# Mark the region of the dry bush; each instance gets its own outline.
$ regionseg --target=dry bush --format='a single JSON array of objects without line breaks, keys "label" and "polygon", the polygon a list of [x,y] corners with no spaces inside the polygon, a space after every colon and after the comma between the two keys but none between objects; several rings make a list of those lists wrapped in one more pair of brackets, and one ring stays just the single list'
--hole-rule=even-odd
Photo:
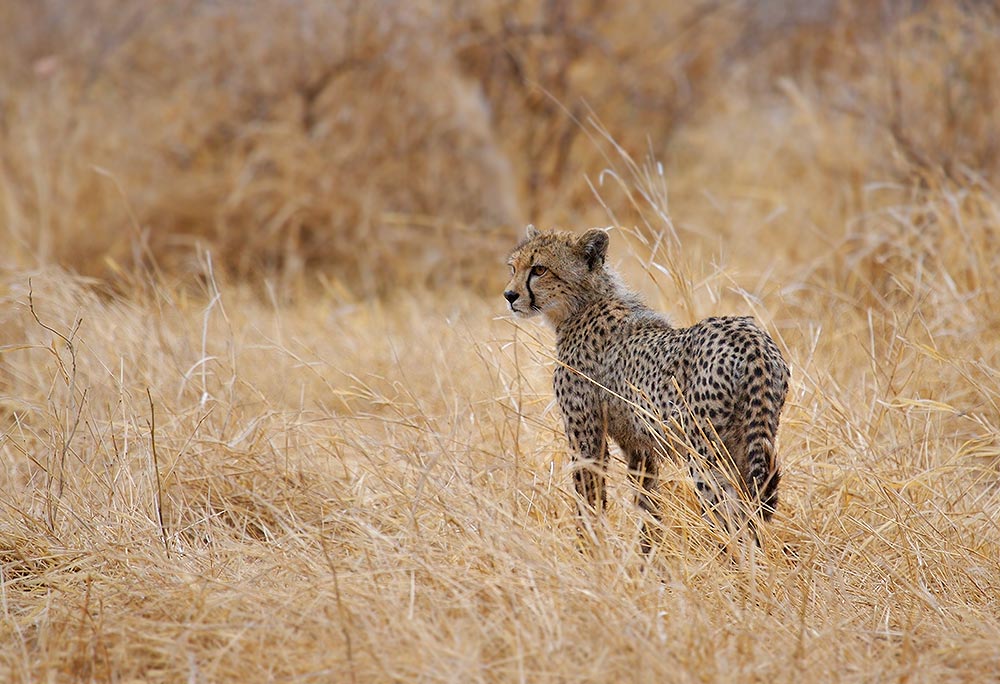
[{"label": "dry bush", "polygon": [[462,5],[453,34],[458,58],[468,76],[480,83],[491,107],[495,127],[513,164],[527,201],[529,215],[542,220],[566,220],[574,204],[592,199],[582,174],[597,174],[607,163],[599,148],[588,142],[585,122],[594,116],[619,133],[618,142],[633,151],[644,149],[650,137],[662,144],[692,116],[706,91],[716,85],[730,46],[739,38],[740,3],[666,3],[639,1],[630,3],[517,0]]},{"label": "dry bush", "polygon": [[492,234],[519,218],[507,162],[495,144],[486,106],[475,87],[459,75],[446,45],[424,39],[442,30],[432,12],[403,2],[353,5],[312,2],[253,5],[179,1],[166,3],[105,2],[83,9],[64,2],[7,7],[5,22],[27,34],[7,44],[7,64],[17,83],[4,112],[4,161],[0,204],[23,261],[56,262],[86,274],[103,275],[148,264],[170,271],[191,271],[199,242],[210,246],[228,271],[250,278],[266,272],[294,277],[311,267],[324,266],[355,292],[374,294],[397,282],[480,282],[480,263],[457,265],[443,256],[453,248],[498,244]]},{"label": "dry bush", "polygon": [[993,114],[1000,103],[1000,74],[989,66],[1000,52],[1000,37],[995,29],[1000,19],[1000,8],[995,3],[983,2],[963,6],[953,3],[932,3],[928,9],[901,22],[882,43],[861,51],[858,56],[861,63],[876,67],[853,87],[847,87],[847,107],[855,106],[890,131],[897,151],[907,166],[922,174],[942,172],[954,182],[965,182],[968,174],[994,179],[1000,171],[997,160],[1000,149],[1000,123]]},{"label": "dry bush", "polygon": [[[5,4],[1,18],[13,37],[0,48],[0,67],[9,85],[0,102],[0,205],[16,264],[60,264],[84,275],[108,278],[122,271],[196,272],[197,245],[211,247],[221,267],[241,277],[282,276],[287,282],[319,269],[357,294],[384,294],[397,285],[468,285],[485,291],[483,269],[496,263],[523,219],[566,222],[593,200],[589,183],[608,163],[587,122],[596,117],[632,155],[670,142],[684,126],[714,110],[713,94],[728,91],[727,75],[758,42],[773,43],[774,27],[740,3],[586,3],[482,0],[476,3],[235,3],[48,0]],[[767,86],[797,62],[795,55],[766,63],[759,81]],[[809,42],[813,24],[783,26],[795,44]],[[835,23],[823,22],[827,43],[839,36]]]}]

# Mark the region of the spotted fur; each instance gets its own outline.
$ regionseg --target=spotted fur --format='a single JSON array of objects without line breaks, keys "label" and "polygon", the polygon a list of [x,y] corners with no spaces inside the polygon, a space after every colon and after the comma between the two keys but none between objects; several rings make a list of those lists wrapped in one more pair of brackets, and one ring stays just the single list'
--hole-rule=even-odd
[{"label": "spotted fur", "polygon": [[[563,415],[566,434],[577,463],[573,478],[581,499],[591,510],[599,510],[606,502],[604,475],[608,459],[608,438],[615,440],[627,457],[631,476],[637,486],[637,505],[658,519],[654,498],[659,458],[674,453],[686,459],[706,516],[729,525],[756,518],[770,519],[777,504],[780,474],[775,448],[775,437],[788,386],[789,370],[775,342],[749,317],[708,318],[688,328],[675,328],[626,289],[605,260],[609,235],[594,229],[580,237],[566,232],[541,232],[529,226],[527,237],[510,256],[512,276],[504,294],[514,314],[524,316],[543,315],[556,329],[558,363],[554,373],[555,392]],[[650,540],[647,528],[643,545],[648,551]]]}]

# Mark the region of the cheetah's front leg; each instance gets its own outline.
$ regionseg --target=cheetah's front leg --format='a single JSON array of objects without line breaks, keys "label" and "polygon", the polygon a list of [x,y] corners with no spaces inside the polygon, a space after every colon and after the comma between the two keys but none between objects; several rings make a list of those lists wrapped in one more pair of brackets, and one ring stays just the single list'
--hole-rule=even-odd
[{"label": "cheetah's front leg", "polygon": [[[660,512],[655,500],[657,484],[657,456],[651,451],[640,449],[626,449],[629,461],[629,476],[636,488],[636,505],[656,522],[661,520]],[[648,555],[652,549],[653,539],[649,520],[644,520],[642,526],[642,535],[640,546],[642,553]]]},{"label": "cheetah's front leg", "polygon": [[573,475],[575,488],[580,500],[581,512],[585,506],[591,513],[600,513],[606,505],[606,489],[605,476],[609,455],[607,438],[603,431],[571,426],[567,420],[567,432],[572,453],[575,462]]},{"label": "cheetah's front leg", "polygon": [[589,378],[565,365],[555,369],[554,384],[556,395],[564,421],[565,431],[574,463],[573,479],[577,495],[578,518],[581,532],[593,533],[592,521],[606,506],[605,475],[609,458],[606,409]]},{"label": "cheetah's front leg", "polygon": [[605,477],[609,456],[608,442],[604,423],[598,411],[568,410],[566,406],[563,411],[565,419],[566,433],[574,462],[573,478],[577,497],[578,520],[581,533],[593,534],[593,519],[606,507],[606,488]]}]

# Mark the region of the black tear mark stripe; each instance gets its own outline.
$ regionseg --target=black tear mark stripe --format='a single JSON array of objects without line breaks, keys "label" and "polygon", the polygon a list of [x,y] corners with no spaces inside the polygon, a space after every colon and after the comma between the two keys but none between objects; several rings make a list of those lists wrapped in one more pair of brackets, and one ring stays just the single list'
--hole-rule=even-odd
[{"label": "black tear mark stripe", "polygon": [[531,281],[533,277],[529,268],[529,274],[526,280],[526,288],[529,295],[529,302],[530,310],[534,310],[537,308],[535,302],[535,297],[533,292],[531,288]]}]

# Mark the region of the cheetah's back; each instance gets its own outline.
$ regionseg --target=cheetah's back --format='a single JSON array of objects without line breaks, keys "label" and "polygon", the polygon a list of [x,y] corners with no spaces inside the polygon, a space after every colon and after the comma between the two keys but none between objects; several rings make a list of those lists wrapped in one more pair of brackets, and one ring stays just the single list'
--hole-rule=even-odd
[{"label": "cheetah's back", "polygon": [[623,447],[639,445],[662,451],[662,439],[657,440],[654,424],[665,425],[675,434],[679,425],[688,447],[696,448],[706,460],[716,462],[719,453],[727,452],[750,499],[758,502],[763,519],[770,519],[777,502],[777,488],[780,477],[775,448],[778,419],[787,393],[788,369],[774,341],[749,317],[709,318],[685,329],[672,329],[657,315],[640,311],[630,325],[622,326],[623,337],[608,345],[608,385],[620,399],[612,399],[609,414],[609,433]]}]

